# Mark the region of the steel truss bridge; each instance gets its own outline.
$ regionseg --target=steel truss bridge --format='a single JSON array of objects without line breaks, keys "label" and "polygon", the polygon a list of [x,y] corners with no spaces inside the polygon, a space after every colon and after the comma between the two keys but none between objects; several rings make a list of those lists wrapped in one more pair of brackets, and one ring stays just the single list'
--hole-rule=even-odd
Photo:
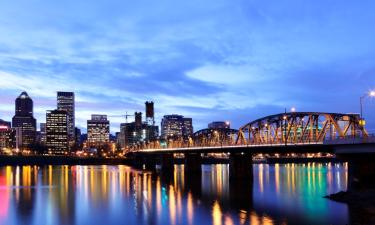
[{"label": "steel truss bridge", "polygon": [[364,127],[360,125],[361,123],[359,114],[328,113],[321,112],[291,112],[267,116],[248,123],[240,127],[239,130],[231,129],[204,129],[196,132],[190,137],[164,140],[164,142],[159,140],[134,146],[130,151],[143,152],[175,150],[176,151],[182,150],[211,149],[225,148],[229,149],[233,148],[279,146],[284,146],[319,145],[323,145],[325,140],[336,140],[348,138],[364,138],[369,136]]}]

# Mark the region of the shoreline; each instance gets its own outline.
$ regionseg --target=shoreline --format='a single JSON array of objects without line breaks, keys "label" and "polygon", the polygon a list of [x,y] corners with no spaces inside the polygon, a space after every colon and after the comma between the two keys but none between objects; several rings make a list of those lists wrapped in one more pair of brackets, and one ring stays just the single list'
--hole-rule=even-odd
[{"label": "shoreline", "polygon": [[347,191],[343,191],[325,196],[323,197],[333,201],[347,204],[349,208],[350,214],[350,222],[353,224],[375,224],[375,189],[363,189],[365,190]]}]

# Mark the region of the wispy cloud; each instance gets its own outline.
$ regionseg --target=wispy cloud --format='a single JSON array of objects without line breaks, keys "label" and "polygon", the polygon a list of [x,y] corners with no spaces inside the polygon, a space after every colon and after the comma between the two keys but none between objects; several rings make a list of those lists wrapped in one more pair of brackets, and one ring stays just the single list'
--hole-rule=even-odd
[{"label": "wispy cloud", "polygon": [[[26,90],[34,98],[37,119],[43,122],[45,110],[55,107],[56,90],[76,91],[78,125],[85,128],[90,113],[102,113],[116,115],[143,109],[144,100],[155,100],[157,117],[170,113],[179,113],[194,117],[197,129],[202,128],[212,120],[232,120],[236,127],[251,120],[269,113],[275,113],[295,105],[298,110],[358,112],[358,97],[368,90],[375,88],[375,48],[373,44],[375,37],[371,21],[375,21],[375,15],[371,10],[375,5],[370,1],[354,2],[330,1],[295,1],[266,3],[261,1],[224,0],[214,1],[128,1],[73,1],[55,2],[27,0],[18,2],[0,1],[0,117],[10,120],[14,110],[13,102],[19,92]],[[367,112],[368,125],[375,128],[375,117]],[[112,131],[116,131],[122,118],[111,118],[113,125]],[[369,100],[366,104],[366,112],[375,109]]]}]

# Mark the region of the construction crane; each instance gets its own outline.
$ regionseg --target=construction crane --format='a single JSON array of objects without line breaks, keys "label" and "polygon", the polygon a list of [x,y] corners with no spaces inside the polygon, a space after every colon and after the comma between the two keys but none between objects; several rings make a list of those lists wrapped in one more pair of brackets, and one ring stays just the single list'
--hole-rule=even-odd
[{"label": "construction crane", "polygon": [[125,115],[109,115],[108,117],[116,118],[121,117],[125,118],[125,122],[128,123],[128,118],[130,117],[134,117],[134,115],[128,114],[127,111]]}]

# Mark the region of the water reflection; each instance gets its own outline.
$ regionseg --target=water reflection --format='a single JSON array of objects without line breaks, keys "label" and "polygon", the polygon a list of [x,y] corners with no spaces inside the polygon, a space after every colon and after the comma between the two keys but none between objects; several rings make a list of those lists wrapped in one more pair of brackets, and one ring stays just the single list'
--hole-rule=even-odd
[{"label": "water reflection", "polygon": [[254,181],[229,181],[229,165],[206,165],[202,167],[202,175],[184,173],[184,166],[176,166],[171,174],[156,175],[151,173],[134,170],[126,166],[53,166],[39,167],[33,166],[11,167],[0,167],[0,224],[120,224],[216,224],[220,225],[241,224],[298,224],[302,223],[313,224],[348,224],[348,210],[346,205],[333,202],[323,198],[324,195],[346,189],[347,183],[347,164],[324,164],[311,163],[307,164],[280,164],[270,165],[264,164],[254,165]]}]

